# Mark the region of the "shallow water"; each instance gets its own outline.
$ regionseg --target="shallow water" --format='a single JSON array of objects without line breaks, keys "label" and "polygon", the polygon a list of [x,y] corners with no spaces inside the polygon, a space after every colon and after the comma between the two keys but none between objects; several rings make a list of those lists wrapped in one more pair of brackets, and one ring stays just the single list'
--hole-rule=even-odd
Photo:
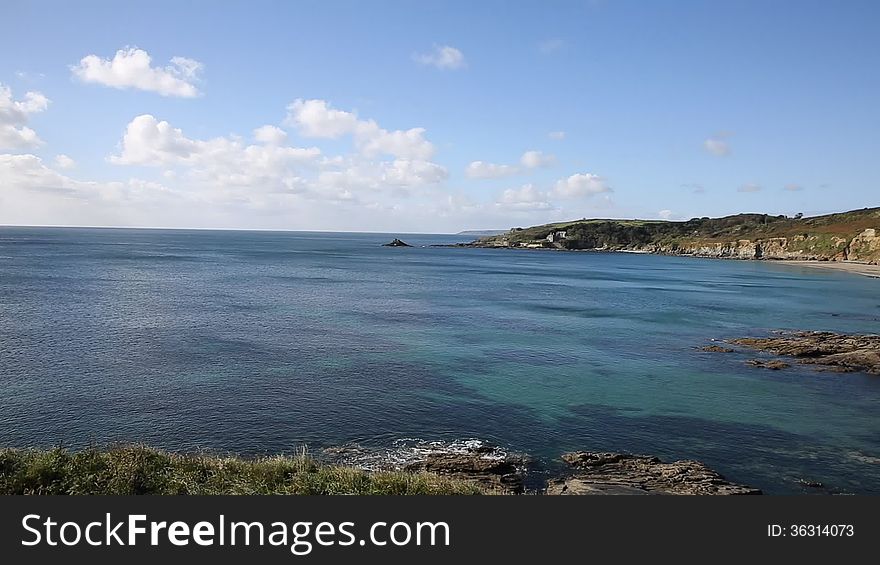
[{"label": "shallow water", "polygon": [[[386,248],[379,245],[398,235],[159,230],[0,228],[0,445],[21,446],[141,441],[174,450],[209,449],[247,454],[292,452],[304,444],[313,449],[353,442],[382,448],[404,438],[445,441],[476,438],[535,456],[538,468],[554,468],[559,453],[571,449],[618,450],[703,460],[730,478],[775,493],[821,492],[801,486],[799,479],[823,482],[829,491],[880,493],[880,377],[861,374],[829,374],[798,366],[777,373],[744,365],[757,355],[705,353],[697,349],[712,339],[764,334],[774,329],[880,332],[880,281],[851,274],[762,262],[723,261],[627,254],[573,253],[424,247]],[[455,242],[456,236],[399,236],[414,245]]]}]

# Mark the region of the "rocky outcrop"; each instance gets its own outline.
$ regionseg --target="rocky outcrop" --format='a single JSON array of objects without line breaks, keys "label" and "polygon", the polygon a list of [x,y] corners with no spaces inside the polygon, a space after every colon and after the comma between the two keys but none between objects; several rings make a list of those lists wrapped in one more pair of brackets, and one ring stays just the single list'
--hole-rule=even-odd
[{"label": "rocky outcrop", "polygon": [[[448,442],[440,441],[400,440],[390,448],[365,448],[355,444],[324,449],[323,458],[334,464],[374,471],[385,470],[406,470],[412,472],[428,472],[474,483],[489,492],[501,494],[523,494],[529,469],[534,469],[535,461],[523,454],[513,452],[473,439]],[[527,483],[530,492],[541,494],[760,494],[759,490],[730,483],[703,464],[695,461],[679,461],[664,463],[656,457],[612,453],[574,452],[561,455],[570,467],[569,472],[558,474],[545,483],[533,475]]]},{"label": "rocky outcrop", "polygon": [[852,239],[847,248],[847,260],[856,261],[880,264],[880,237],[877,229],[866,229]]},{"label": "rocky outcrop", "polygon": [[776,359],[772,359],[768,360],[764,359],[753,359],[746,362],[747,364],[755,367],[764,368],[772,370],[779,370],[784,369],[790,367],[789,363]]},{"label": "rocky outcrop", "polygon": [[391,241],[391,242],[384,244],[383,245],[383,246],[390,247],[412,247],[412,246],[397,238],[396,238]]},{"label": "rocky outcrop", "polygon": [[[800,332],[780,332],[770,337],[749,337],[729,340],[729,343],[777,355],[797,358],[802,364],[814,364],[823,369],[839,372],[863,371],[874,374],[880,374],[880,335],[851,335],[828,332]],[[767,367],[771,361],[762,361],[760,366]]]},{"label": "rocky outcrop", "polygon": [[424,460],[406,465],[405,470],[417,472],[423,471],[452,477],[458,479],[473,482],[492,491],[508,493],[521,493],[523,489],[523,483],[522,460],[511,456],[500,458],[478,451],[467,453],[429,453]]},{"label": "rocky outcrop", "polygon": [[705,465],[696,461],[686,460],[664,463],[658,457],[614,453],[575,452],[565,454],[561,457],[574,471],[574,475],[564,478],[550,480],[546,493],[552,495],[635,494],[712,495],[762,494],[760,490],[731,483]]}]

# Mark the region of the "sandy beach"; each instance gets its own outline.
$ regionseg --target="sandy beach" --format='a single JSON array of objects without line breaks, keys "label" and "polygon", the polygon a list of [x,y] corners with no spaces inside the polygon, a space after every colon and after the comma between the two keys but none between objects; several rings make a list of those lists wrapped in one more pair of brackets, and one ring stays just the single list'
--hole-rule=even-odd
[{"label": "sandy beach", "polygon": [[837,261],[814,261],[784,260],[777,262],[780,264],[825,269],[839,270],[871,277],[876,278],[880,278],[880,265],[851,262]]}]

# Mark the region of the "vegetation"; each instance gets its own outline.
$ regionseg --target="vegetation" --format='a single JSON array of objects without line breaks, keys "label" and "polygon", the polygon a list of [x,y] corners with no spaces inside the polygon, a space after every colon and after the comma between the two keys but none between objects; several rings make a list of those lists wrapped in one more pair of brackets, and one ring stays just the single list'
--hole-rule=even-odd
[{"label": "vegetation", "polygon": [[558,246],[570,249],[621,248],[637,249],[649,246],[661,246],[672,249],[703,244],[734,242],[741,240],[758,241],[777,238],[788,238],[787,248],[792,251],[800,250],[831,255],[842,252],[856,235],[869,228],[880,228],[880,208],[867,208],[850,212],[805,218],[800,214],[793,217],[758,214],[742,214],[718,218],[695,218],[685,221],[589,219],[549,224],[527,228],[518,228],[504,234],[481,239],[478,243],[490,245],[516,245],[540,242],[553,232],[566,231],[565,239],[557,242]]},{"label": "vegetation", "polygon": [[392,472],[368,472],[346,467],[323,465],[305,454],[292,457],[276,456],[249,460],[236,457],[174,454],[139,445],[125,445],[104,449],[92,448],[76,452],[60,448],[45,450],[0,449],[0,494],[89,495],[120,495],[157,494],[161,495],[276,494],[326,495],[335,494],[395,495],[482,494],[481,489],[473,484],[426,473]]}]

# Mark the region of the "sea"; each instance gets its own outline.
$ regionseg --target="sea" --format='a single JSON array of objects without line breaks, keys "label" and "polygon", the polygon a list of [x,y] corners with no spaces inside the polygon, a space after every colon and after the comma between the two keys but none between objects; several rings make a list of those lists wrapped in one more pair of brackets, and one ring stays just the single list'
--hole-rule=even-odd
[{"label": "sea", "polygon": [[[880,280],[847,273],[771,262],[721,260],[615,253],[441,247],[470,239],[466,236],[402,234],[4,227],[0,229],[0,447],[79,447],[137,442],[174,451],[206,451],[254,456],[349,445],[382,451],[423,441],[435,445],[481,442],[530,457],[530,477],[541,477],[561,471],[560,454],[570,450],[619,451],[702,461],[728,478],[776,494],[818,493],[880,493],[880,376],[830,373],[800,364],[777,372],[748,365],[760,352],[710,353],[699,349],[728,338],[767,335],[776,330],[823,330],[858,333],[880,333]],[[414,247],[382,247],[397,236]]]}]

